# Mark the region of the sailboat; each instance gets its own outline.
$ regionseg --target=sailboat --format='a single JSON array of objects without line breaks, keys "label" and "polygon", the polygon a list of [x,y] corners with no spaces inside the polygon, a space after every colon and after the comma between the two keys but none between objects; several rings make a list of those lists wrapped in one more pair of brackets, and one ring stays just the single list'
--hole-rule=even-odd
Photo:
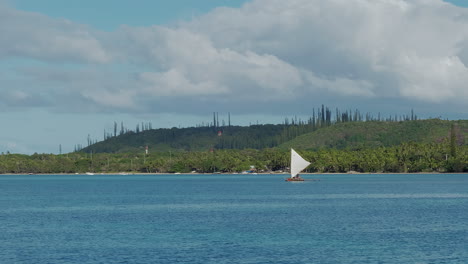
[{"label": "sailboat", "polygon": [[311,163],[302,158],[295,150],[291,148],[291,168],[290,166],[291,177],[287,178],[286,181],[304,181],[304,179],[299,176],[299,173],[311,164]]}]

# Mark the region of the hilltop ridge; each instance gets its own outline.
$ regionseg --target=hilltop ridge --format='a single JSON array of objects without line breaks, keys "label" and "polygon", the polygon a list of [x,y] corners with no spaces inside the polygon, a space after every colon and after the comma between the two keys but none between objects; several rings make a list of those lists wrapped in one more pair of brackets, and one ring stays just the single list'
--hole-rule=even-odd
[{"label": "hilltop ridge", "polygon": [[346,122],[317,127],[307,123],[295,124],[276,124],[243,126],[203,127],[159,129],[152,129],[139,132],[130,132],[101,141],[82,149],[83,152],[104,153],[111,153],[142,152],[147,145],[151,151],[164,152],[162,151],[203,151],[213,149],[248,149],[287,148],[291,147],[311,150],[315,149],[328,148],[344,149],[349,148],[373,148],[381,146],[395,146],[406,142],[429,143],[437,143],[448,139],[452,124],[454,125],[458,144],[463,145],[468,143],[468,120],[451,121],[436,119],[429,119],[425,120],[413,120],[394,122],[384,121]]}]

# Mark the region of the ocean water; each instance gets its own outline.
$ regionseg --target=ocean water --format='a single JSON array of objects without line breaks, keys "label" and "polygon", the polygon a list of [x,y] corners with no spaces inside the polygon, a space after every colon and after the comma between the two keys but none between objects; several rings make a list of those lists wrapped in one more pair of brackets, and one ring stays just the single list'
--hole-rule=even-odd
[{"label": "ocean water", "polygon": [[218,175],[0,175],[0,263],[183,263],[373,263],[468,263],[468,175],[457,174],[377,175],[304,175],[305,178],[319,178],[320,181],[290,183],[283,181],[284,175]]}]

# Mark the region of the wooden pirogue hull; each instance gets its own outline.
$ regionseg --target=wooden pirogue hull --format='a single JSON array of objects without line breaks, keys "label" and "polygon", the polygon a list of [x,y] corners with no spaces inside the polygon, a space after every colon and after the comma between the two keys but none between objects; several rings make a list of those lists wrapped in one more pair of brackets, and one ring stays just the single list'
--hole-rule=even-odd
[{"label": "wooden pirogue hull", "polygon": [[305,180],[302,178],[286,178],[288,179],[285,179],[285,181],[292,182],[300,181],[298,182],[303,181]]},{"label": "wooden pirogue hull", "polygon": [[289,178],[285,179],[285,181],[290,182],[296,182],[311,181],[320,181],[320,179],[311,179],[295,178]]}]

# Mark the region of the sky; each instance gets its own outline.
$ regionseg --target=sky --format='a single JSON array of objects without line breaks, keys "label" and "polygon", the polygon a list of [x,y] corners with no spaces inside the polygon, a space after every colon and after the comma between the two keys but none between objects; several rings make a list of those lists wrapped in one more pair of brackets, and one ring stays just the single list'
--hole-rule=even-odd
[{"label": "sky", "polygon": [[233,125],[246,125],[254,123],[281,123],[285,117],[297,116],[305,118],[323,104],[334,109],[355,109],[381,115],[409,114],[412,108],[422,118],[468,119],[468,1],[416,0],[183,0],[158,1],[148,0],[86,0],[74,1],[52,0],[0,0],[0,152],[23,153],[59,153],[60,145],[64,153],[73,151],[76,144],[86,145],[88,134],[94,140],[102,140],[104,131],[112,132],[114,121],[131,129],[142,122],[151,122],[154,128],[189,127],[211,122],[213,112],[218,112],[221,119],[226,119],[229,112]]}]

